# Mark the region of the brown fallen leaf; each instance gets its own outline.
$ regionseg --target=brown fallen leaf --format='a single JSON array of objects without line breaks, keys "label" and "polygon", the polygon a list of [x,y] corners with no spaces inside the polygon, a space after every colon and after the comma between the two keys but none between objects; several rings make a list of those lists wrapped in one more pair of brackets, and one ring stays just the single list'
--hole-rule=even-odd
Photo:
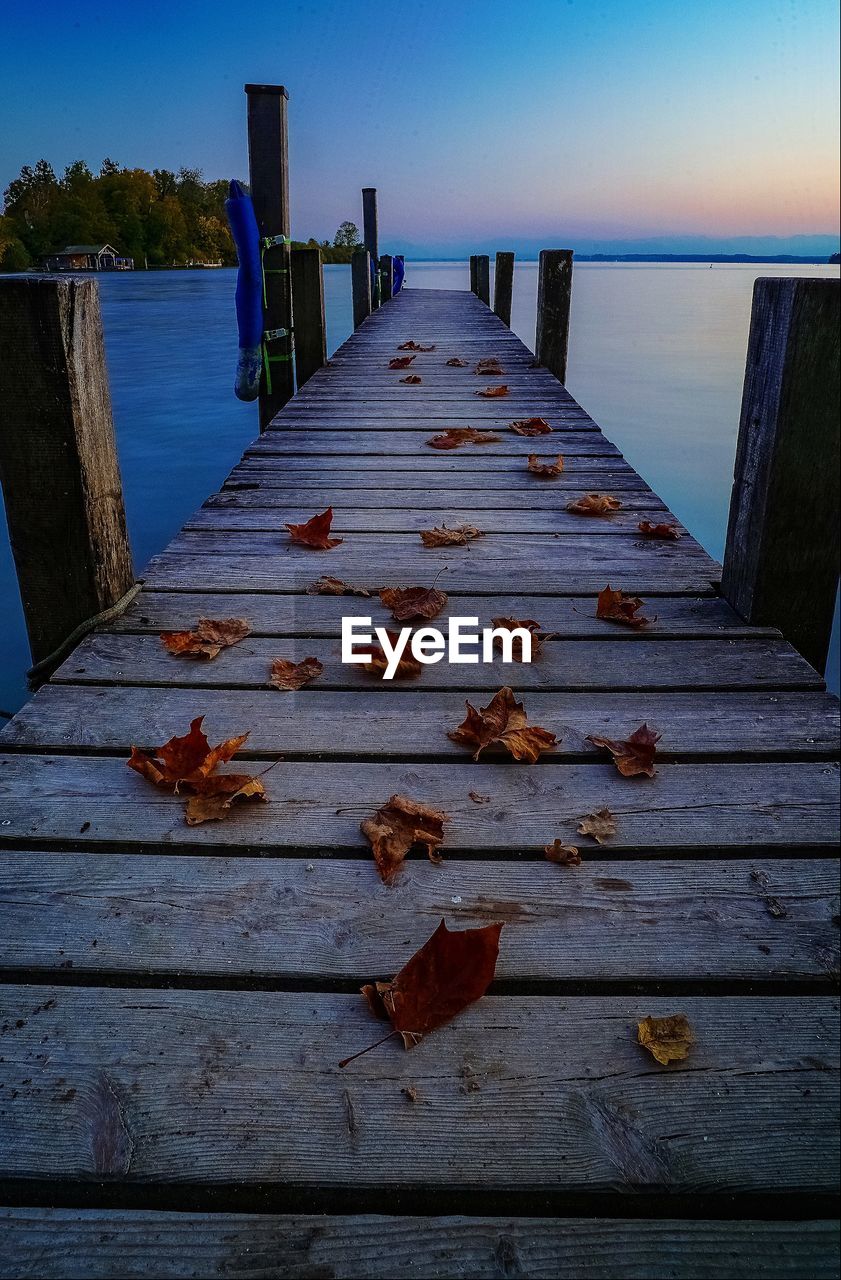
[{"label": "brown fallen leaf", "polygon": [[336,577],[328,576],[321,577],[309,585],[306,589],[307,594],[348,595],[371,597],[371,592],[367,589],[353,586]]},{"label": "brown fallen leaf", "polygon": [[471,525],[463,525],[452,529],[442,526],[420,531],[420,537],[424,546],[432,548],[437,547],[460,545],[466,545],[471,541],[485,536],[483,532]]},{"label": "brown fallen leaf", "polygon": [[640,628],[648,625],[652,620],[639,614],[639,610],[644,606],[644,602],[639,598],[626,596],[622,591],[614,591],[609,584],[599,594],[597,602],[596,617],[605,620],[613,621],[634,628]]},{"label": "brown fallen leaf", "polygon": [[[202,728],[203,716],[193,718],[187,735],[173,737],[160,747],[144,750],[133,745],[127,765],[157,787],[175,793],[186,791],[209,800],[215,797],[222,797],[219,804],[226,812],[236,799],[266,799],[263,784],[258,778],[243,774],[216,774],[219,764],[227,763],[248,738],[247,733],[227,740],[211,748]],[[191,824],[205,820],[200,814],[200,808],[192,810],[188,808],[187,819]]]},{"label": "brown fallen leaf", "polygon": [[445,363],[448,367],[467,367],[468,362],[455,356],[448,359]]},{"label": "brown fallen leaf", "polygon": [[621,508],[621,502],[613,496],[591,493],[567,503],[566,509],[571,513],[585,516],[604,517]]},{"label": "brown fallen leaf", "polygon": [[244,619],[234,618],[217,620],[200,618],[192,631],[165,631],[160,634],[160,638],[168,652],[174,655],[195,658],[214,659],[222,649],[238,643],[250,633],[250,626]]},{"label": "brown fallen leaf", "polygon": [[185,807],[185,816],[187,825],[198,825],[206,821],[224,820],[229,814],[232,805],[238,802],[251,799],[265,801],[266,797],[263,785],[259,778],[248,775],[227,774],[214,776],[207,782],[216,784],[214,789],[206,789],[201,793],[189,797]]},{"label": "brown fallen leaf", "polygon": [[468,792],[469,798],[475,803],[479,805],[484,805],[490,803],[491,799],[491,795],[484,795],[472,790]]},{"label": "brown fallen leaf", "polygon": [[[393,1028],[391,1035],[399,1034],[407,1050],[418,1044],[423,1037],[452,1020],[459,1013],[483,996],[494,977],[502,923],[455,931],[449,931],[443,918],[436,931],[391,981],[367,984],[361,989],[373,1013],[381,1019],[390,1020]],[[339,1063],[342,1068],[359,1055],[355,1054]]]},{"label": "brown fallen leaf", "polygon": [[611,811],[605,808],[594,813],[582,816],[578,826],[578,834],[590,836],[599,844],[603,844],[605,840],[616,834],[616,820]]},{"label": "brown fallen leaf", "polygon": [[382,879],[386,884],[390,881],[412,847],[417,846],[423,849],[430,861],[439,864],[442,860],[437,851],[443,841],[444,823],[449,819],[440,811],[396,793],[370,818],[361,822],[361,831],[371,844],[373,855]]},{"label": "brown fallen leaf", "polygon": [[666,540],[679,540],[681,533],[675,524],[667,523],[655,523],[645,520],[639,522],[638,527],[640,533],[645,537],[653,539]]},{"label": "brown fallen leaf", "polygon": [[509,387],[503,384],[492,387],[483,388],[474,392],[474,394],[483,398],[497,398],[509,395]]},{"label": "brown fallen leaf", "polygon": [[490,746],[504,747],[516,760],[534,763],[542,752],[554,748],[557,744],[556,735],[538,726],[529,726],[523,703],[517,703],[511,687],[504,687],[496,693],[487,707],[477,710],[467,701],[467,715],[462,724],[447,735],[452,741],[474,751],[473,760],[478,759],[482,751]]},{"label": "brown fallen leaf", "polygon": [[614,740],[599,736],[588,735],[588,739],[595,746],[611,753],[618,771],[625,777],[643,776],[654,777],[656,772],[654,765],[656,746],[662,735],[656,734],[643,723],[627,740]]},{"label": "brown fallen leaf", "polygon": [[479,360],[474,371],[476,375],[485,376],[498,376],[503,375],[504,371],[496,358],[487,358]]},{"label": "brown fallen leaf", "polygon": [[329,533],[333,515],[332,507],[328,507],[323,513],[315,515],[308,521],[298,524],[287,523],[285,527],[291,533],[290,541],[314,549],[331,549],[343,542],[342,538],[329,537]]},{"label": "brown fallen leaf", "polygon": [[561,840],[556,838],[551,845],[545,847],[544,853],[546,860],[564,866],[579,866],[582,860],[578,847],[563,844]]},{"label": "brown fallen leaf", "polygon": [[472,427],[465,428],[449,428],[443,433],[430,438],[425,442],[429,446],[437,449],[446,450],[458,448],[468,444],[482,445],[499,442],[501,438],[493,432],[478,430]]},{"label": "brown fallen leaf", "polygon": [[690,1047],[695,1040],[686,1015],[679,1013],[662,1017],[648,1016],[637,1024],[638,1043],[650,1052],[655,1059],[664,1066],[671,1062],[687,1059]]},{"label": "brown fallen leaf", "polygon": [[422,379],[420,375],[415,374],[411,374],[398,380],[403,384],[414,385],[418,385],[422,383]]},{"label": "brown fallen leaf", "polygon": [[431,619],[439,615],[448,604],[448,595],[433,587],[384,588],[380,590],[379,597],[384,607],[390,611],[393,618],[399,621],[408,621],[416,618]]},{"label": "brown fallen leaf", "polygon": [[[375,643],[367,648],[357,648],[356,652],[361,656],[366,654],[369,660],[363,665],[366,672],[384,677],[389,661],[388,657],[380,644]],[[408,645],[407,645],[398,661],[396,669],[392,678],[397,679],[404,679],[413,678],[421,674],[423,666],[412,654]],[[395,645],[399,638],[396,632],[386,629],[386,634],[391,644]]]},{"label": "brown fallen leaf", "polygon": [[283,658],[278,658],[272,661],[269,683],[280,691],[296,691],[319,676],[323,671],[323,665],[316,657],[309,657],[297,663]]},{"label": "brown fallen leaf", "polygon": [[435,344],[427,345],[423,345],[411,340],[410,340],[399,345],[397,350],[406,350],[418,352],[430,352],[435,350]]},{"label": "brown fallen leaf", "polygon": [[390,359],[388,367],[393,370],[400,370],[408,368],[416,358],[413,354],[409,356],[397,357]]},{"label": "brown fallen leaf", "polygon": [[[540,623],[533,619],[519,619],[512,617],[503,616],[492,618],[492,624],[494,628],[510,630],[525,629],[530,633],[532,638],[531,649],[531,660],[533,661],[540,656],[545,637],[538,634],[540,630]],[[512,659],[519,662],[523,662],[523,644],[519,637],[515,637],[512,646]],[[494,648],[502,649],[502,637],[494,637]]]},{"label": "brown fallen leaf", "polygon": [[532,417],[525,419],[512,421],[509,425],[509,430],[521,436],[529,437],[533,437],[549,433],[553,430],[547,420],[541,417]]},{"label": "brown fallen leaf", "polygon": [[527,468],[529,472],[543,478],[556,478],[562,474],[564,470],[564,461],[563,456],[559,454],[555,463],[550,463],[544,464],[540,463],[537,455],[528,455]]}]

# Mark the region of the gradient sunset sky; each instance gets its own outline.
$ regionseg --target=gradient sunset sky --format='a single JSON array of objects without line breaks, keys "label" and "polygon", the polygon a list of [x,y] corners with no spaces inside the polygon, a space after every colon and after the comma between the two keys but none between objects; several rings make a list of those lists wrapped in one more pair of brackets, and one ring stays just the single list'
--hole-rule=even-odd
[{"label": "gradient sunset sky", "polygon": [[500,248],[535,239],[612,242],[657,237],[838,234],[838,7],[834,0],[596,0],[483,0],[464,3],[418,0],[397,3],[241,0],[107,5],[89,0],[6,1],[0,87],[0,183],[4,188],[22,166],[45,156],[58,171],[79,157],[96,169],[106,154],[128,167],[201,167],[207,177],[246,176],[244,81],[282,82],[289,88],[293,235],[326,237],[346,216],[360,222],[359,187],[376,185],[386,241],[460,251],[494,236]]}]

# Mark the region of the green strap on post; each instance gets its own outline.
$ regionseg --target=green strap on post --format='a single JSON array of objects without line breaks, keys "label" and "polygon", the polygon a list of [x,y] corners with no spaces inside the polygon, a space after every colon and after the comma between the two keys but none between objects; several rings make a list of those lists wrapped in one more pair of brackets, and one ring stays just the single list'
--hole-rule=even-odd
[{"label": "green strap on post", "polygon": [[[267,394],[272,395],[272,386],[271,367],[272,363],[288,362],[293,359],[292,351],[280,354],[268,354],[267,342],[285,338],[292,343],[292,329],[279,328],[264,331],[262,341],[263,367]],[[264,310],[267,306],[266,279],[267,274],[288,274],[288,268],[273,268],[265,266],[265,257],[266,251],[273,248],[292,244],[291,238],[283,235],[261,237],[261,266],[263,301]]]}]

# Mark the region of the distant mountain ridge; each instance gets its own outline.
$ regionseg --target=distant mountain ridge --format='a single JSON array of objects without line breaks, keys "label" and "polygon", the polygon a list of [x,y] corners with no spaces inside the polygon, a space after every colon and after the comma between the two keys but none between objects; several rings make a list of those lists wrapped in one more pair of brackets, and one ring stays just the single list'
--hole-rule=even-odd
[{"label": "distant mountain ridge", "polygon": [[769,236],[712,237],[674,235],[634,240],[623,240],[570,235],[560,231],[539,239],[502,236],[495,240],[477,236],[475,241],[428,241],[424,243],[388,243],[387,251],[400,252],[416,260],[447,259],[462,260],[471,254],[482,253],[493,254],[498,250],[512,250],[522,259],[536,259],[542,248],[573,248],[578,259],[600,261],[745,261],[826,263],[839,249],[839,236],[831,234],[810,234],[774,237]]}]

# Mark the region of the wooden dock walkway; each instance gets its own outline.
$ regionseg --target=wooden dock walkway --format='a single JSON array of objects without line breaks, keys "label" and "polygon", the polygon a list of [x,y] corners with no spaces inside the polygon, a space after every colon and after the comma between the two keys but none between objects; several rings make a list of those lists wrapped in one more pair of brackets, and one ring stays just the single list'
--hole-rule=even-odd
[{"label": "wooden dock walkway", "polygon": [[[472,293],[408,290],[372,315],[284,409],[213,496],[144,572],[144,590],[118,622],[88,637],[0,735],[0,1149],[0,1276],[822,1277],[837,1273],[838,1114],[838,705],[813,669],[773,631],[743,625],[716,591],[720,568],[686,531],[678,541],[644,541],[637,522],[674,519],[586,412]],[[384,683],[338,660],[341,615],[388,616],[377,600],[306,593],[323,573],[362,587],[429,585],[441,568],[451,615],[533,618],[552,636],[533,665],[427,666],[417,680]],[[487,996],[408,1053],[392,1041],[341,1070],[339,1061],[378,1037],[359,984],[394,975],[444,917],[452,927],[504,921],[496,982]],[[182,804],[125,767],[131,745],[158,746],[203,714],[211,743],[251,731],[239,759],[264,776],[270,803],[236,806],[226,821],[186,826]],[[381,882],[358,824],[399,791],[448,813],[441,868],[411,857],[390,888]],[[506,683],[560,743],[532,767],[489,752],[478,764],[446,735],[463,720],[465,697],[482,706]],[[248,619],[252,634],[204,664],[170,657],[157,633],[231,615]],[[588,736],[623,738],[645,721],[661,734],[656,778],[623,778]],[[684,1012],[696,1037],[687,1060],[661,1067],[636,1041],[641,1018]],[[596,595],[608,584],[643,598],[651,625],[638,632],[595,618]],[[341,545],[323,554],[290,544],[284,528],[330,506]],[[271,660],[316,656],[324,674],[298,693],[280,693],[267,683]],[[500,442],[439,453],[426,440],[449,425],[494,429]],[[419,530],[468,522],[487,535],[465,547],[424,548]],[[623,503],[610,521],[570,515],[566,501],[597,489]],[[576,832],[583,815],[611,810],[617,833],[602,846]],[[413,361],[420,386],[387,365],[407,340],[436,346]],[[582,849],[581,867],[551,865],[542,850],[557,837]],[[544,482],[525,469],[528,454],[566,458],[562,477]],[[540,414],[554,434],[523,439],[507,424]],[[481,380],[474,365],[497,356],[505,376]],[[484,400],[475,391],[501,382],[508,396]]]}]

